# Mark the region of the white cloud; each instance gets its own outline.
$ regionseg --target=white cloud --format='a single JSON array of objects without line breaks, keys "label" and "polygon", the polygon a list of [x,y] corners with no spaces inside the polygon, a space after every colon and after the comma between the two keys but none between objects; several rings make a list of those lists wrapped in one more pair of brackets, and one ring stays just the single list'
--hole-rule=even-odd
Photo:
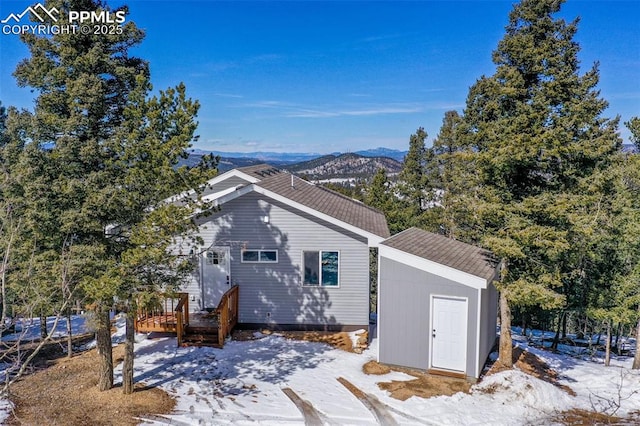
[{"label": "white cloud", "polygon": [[213,96],[226,98],[230,98],[239,99],[244,97],[243,95],[227,93],[213,93]]}]

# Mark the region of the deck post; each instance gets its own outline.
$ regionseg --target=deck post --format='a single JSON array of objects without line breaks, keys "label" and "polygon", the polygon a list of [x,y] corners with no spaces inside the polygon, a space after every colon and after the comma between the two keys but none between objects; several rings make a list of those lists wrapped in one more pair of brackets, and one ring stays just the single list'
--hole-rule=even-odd
[{"label": "deck post", "polygon": [[176,316],[176,323],[177,343],[178,347],[182,347],[183,331],[183,315],[181,311],[177,310],[175,314]]},{"label": "deck post", "polygon": [[189,324],[189,297],[188,293],[182,293],[182,297],[184,297],[184,310],[186,318],[185,319],[186,326],[190,325]]}]

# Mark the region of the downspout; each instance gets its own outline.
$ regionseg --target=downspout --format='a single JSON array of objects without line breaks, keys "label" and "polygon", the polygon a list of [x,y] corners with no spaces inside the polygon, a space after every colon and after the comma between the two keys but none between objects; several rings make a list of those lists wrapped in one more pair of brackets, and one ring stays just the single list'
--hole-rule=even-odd
[{"label": "downspout", "polygon": [[482,314],[482,289],[478,289],[477,314],[477,327],[476,334],[477,332],[476,341],[476,364],[474,378],[479,378],[482,366],[479,364],[481,363],[480,356],[480,351],[481,333],[483,317]]},{"label": "downspout", "polygon": [[199,276],[200,280],[199,281],[201,292],[201,298],[200,303],[199,310],[204,310],[205,307],[204,304],[205,289],[204,288],[204,270],[203,259],[203,255],[204,253],[206,257],[206,250],[203,254],[202,252],[198,255],[199,261]]},{"label": "downspout", "polygon": [[[382,246],[378,244],[378,250],[377,279],[377,283],[376,318],[376,322],[375,326],[376,330],[376,337],[378,341],[376,352],[377,350],[376,357],[377,361],[380,362],[380,345],[381,341],[380,336],[380,318],[381,312],[380,308],[381,304],[380,303],[381,299],[380,295],[381,291],[381,272],[382,250]],[[373,337],[371,335],[371,340]]]}]

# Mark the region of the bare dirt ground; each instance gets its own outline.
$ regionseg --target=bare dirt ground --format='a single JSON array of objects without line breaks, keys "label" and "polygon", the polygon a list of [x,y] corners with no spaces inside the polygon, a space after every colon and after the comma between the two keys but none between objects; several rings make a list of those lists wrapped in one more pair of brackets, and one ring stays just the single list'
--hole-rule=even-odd
[{"label": "bare dirt ground", "polygon": [[[336,348],[349,352],[354,352],[354,346],[349,334],[345,332],[302,331],[279,331],[275,332],[268,330],[260,330],[261,333],[266,335],[275,334],[281,335],[288,339],[327,343],[328,344]],[[233,340],[253,340],[255,339],[254,335],[255,331],[249,330],[235,330],[233,333]],[[366,333],[364,337],[366,343]]]},{"label": "bare dirt ground", "polygon": [[[171,412],[176,402],[162,390],[154,388],[149,389],[137,384],[134,395],[123,395],[121,387],[116,387],[108,391],[100,392],[97,387],[98,376],[96,372],[97,354],[94,349],[77,355],[71,358],[62,358],[49,362],[49,366],[25,377],[11,387],[11,399],[15,406],[14,414],[9,420],[8,425],[56,425],[77,426],[90,424],[95,426],[110,425],[135,425],[139,423],[136,417],[147,414],[162,414]],[[114,349],[114,363],[121,362],[125,348],[121,345]]]},{"label": "bare dirt ground", "polygon": [[392,368],[378,363],[374,361],[370,361],[363,366],[363,371],[367,374],[382,375],[386,374],[391,370],[403,372],[416,378],[408,381],[399,381],[381,382],[377,384],[381,389],[389,392],[392,397],[403,401],[413,396],[428,398],[443,395],[449,396],[459,392],[468,393],[471,385],[469,382],[464,379],[430,375],[421,371],[399,368]]},{"label": "bare dirt ground", "polygon": [[[548,382],[562,389],[570,395],[575,396],[575,392],[568,386],[560,384],[559,381],[558,373],[547,364],[535,355],[529,352],[525,351],[518,347],[513,347],[513,363],[517,368],[526,373],[540,379]],[[499,363],[495,363],[485,375],[490,375],[505,370]]]},{"label": "bare dirt ground", "polygon": [[[167,393],[157,388],[147,388],[142,384],[137,384],[133,395],[123,395],[120,386],[105,392],[98,391],[96,367],[98,360],[94,349],[69,358],[62,358],[52,361],[40,362],[38,371],[25,377],[11,388],[11,399],[16,407],[13,415],[9,420],[9,425],[66,425],[71,426],[91,424],[96,425],[137,425],[139,416],[168,414],[174,409],[175,402]],[[469,392],[470,385],[466,380],[436,376],[409,369],[396,369],[414,376],[415,380],[383,382],[379,383],[380,388],[389,391],[392,397],[402,400],[415,396],[426,398],[441,395],[452,395],[458,392]],[[514,348],[514,361],[521,370],[561,387],[571,394],[571,389],[558,385],[558,374],[533,354]],[[310,332],[278,332],[289,339],[324,342],[342,350],[354,352],[353,343],[348,333]],[[594,424],[594,412],[573,411],[559,414],[557,421],[566,424]],[[384,375],[391,371],[390,367],[372,361],[362,366],[366,374]],[[253,340],[253,331],[234,332],[233,338],[237,340]],[[114,363],[121,363],[123,356],[123,345],[114,348]],[[608,418],[600,420],[615,424],[618,419]],[[492,374],[500,370],[494,365],[487,374]]]}]

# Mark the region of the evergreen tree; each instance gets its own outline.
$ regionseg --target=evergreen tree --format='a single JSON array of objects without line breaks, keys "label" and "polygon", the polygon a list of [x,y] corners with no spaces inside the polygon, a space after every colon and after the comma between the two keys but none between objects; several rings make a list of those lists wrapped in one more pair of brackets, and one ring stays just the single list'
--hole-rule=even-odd
[{"label": "evergreen tree", "polygon": [[428,135],[421,126],[416,132],[410,136],[410,141],[409,150],[404,159],[402,169],[398,177],[398,192],[400,197],[408,207],[407,215],[411,218],[417,218],[429,204],[432,200],[431,189],[427,188],[427,177],[428,151],[425,146],[425,141]]},{"label": "evergreen tree", "polygon": [[429,187],[435,188],[435,201],[433,207],[425,211],[425,227],[433,232],[440,233],[450,238],[468,241],[478,241],[471,213],[467,207],[473,200],[476,186],[476,175],[473,163],[473,153],[468,146],[461,145],[457,134],[461,119],[460,115],[455,111],[449,111],[445,113],[440,131],[431,148],[430,162],[427,166],[427,180]]},{"label": "evergreen tree", "polygon": [[383,211],[387,208],[392,197],[389,190],[389,182],[387,178],[386,170],[383,168],[378,169],[366,191],[365,196],[365,203],[370,206]]},{"label": "evergreen tree", "polygon": [[[31,87],[38,92],[33,119],[24,129],[23,141],[28,141],[20,158],[20,184],[24,200],[28,235],[34,256],[30,261],[38,267],[29,269],[34,281],[41,281],[44,288],[55,288],[53,271],[67,259],[71,247],[83,247],[81,262],[92,266],[78,285],[95,308],[99,324],[97,335],[100,356],[99,389],[112,388],[113,382],[109,312],[116,298],[124,300],[132,319],[136,293],[143,287],[150,291],[162,283],[174,283],[185,265],[165,253],[175,233],[185,232],[193,224],[184,218],[192,216],[198,193],[197,184],[211,175],[216,159],[208,156],[195,169],[177,168],[178,161],[193,140],[196,126],[195,118],[199,105],[187,98],[183,84],[160,93],[160,97],[147,98],[150,89],[148,63],[129,55],[129,49],[142,41],[143,32],[130,21],[122,26],[122,33],[109,35],[61,34],[51,36],[21,35],[32,56],[19,64],[15,72],[19,85]],[[46,3],[48,8],[55,7],[64,15],[69,10],[111,10],[103,1],[79,0],[68,2],[53,0]],[[168,196],[195,189],[194,203],[171,204],[164,201]],[[125,392],[132,392],[132,374],[125,378]],[[128,365],[132,365],[132,345],[127,353]]]},{"label": "evergreen tree", "polygon": [[[632,369],[640,369],[640,243],[637,236],[640,232],[640,154],[633,154],[625,155],[618,169],[617,179],[618,187],[616,203],[619,213],[616,218],[618,250],[620,254],[622,270],[609,294],[614,306],[609,310],[602,309],[599,313],[608,315],[621,322],[635,325],[636,333],[636,344],[634,360],[632,365]],[[640,149],[640,118],[635,117],[624,124],[631,130],[631,140],[637,149]]]},{"label": "evergreen tree", "polygon": [[[105,273],[113,266],[113,257],[119,250],[107,237],[105,230],[118,216],[120,205],[112,201],[118,189],[113,183],[113,177],[105,167],[120,152],[110,149],[114,145],[110,142],[123,120],[123,114],[131,92],[149,74],[147,63],[128,54],[128,49],[142,41],[143,33],[131,22],[124,24],[122,34],[101,35],[87,34],[58,34],[49,37],[26,33],[20,36],[30,50],[30,57],[19,63],[14,74],[20,86],[29,86],[38,92],[34,115],[34,123],[29,135],[30,140],[24,156],[22,182],[27,203],[28,221],[35,245],[34,253],[60,253],[66,241],[75,241],[83,245],[89,245],[102,254],[103,262],[85,282],[86,293],[93,299],[98,317],[98,350],[102,358],[99,385],[102,390],[109,389],[113,383],[109,313],[118,284]],[[103,2],[75,0],[70,2],[48,1],[47,8],[55,7],[63,16],[70,10],[110,10]],[[60,260],[49,257],[48,262],[37,262],[50,265]]]},{"label": "evergreen tree", "polygon": [[399,200],[394,193],[394,187],[387,177],[386,170],[382,168],[378,169],[366,191],[364,197],[364,203],[381,211],[385,214],[390,231],[392,235],[401,231],[408,227],[408,219],[406,215],[408,208],[404,200]]},{"label": "evergreen tree", "polygon": [[[574,41],[578,20],[568,23],[553,16],[560,10],[561,0],[523,0],[511,11],[505,35],[492,56],[497,69],[492,76],[480,78],[470,89],[464,114],[457,136],[462,145],[470,147],[479,182],[476,200],[470,207],[482,232],[482,244],[502,260],[502,272],[499,284],[501,313],[500,363],[511,367],[510,309],[512,305],[536,305],[545,308],[560,307],[565,303],[562,286],[589,277],[591,270],[581,253],[588,253],[586,236],[600,224],[593,220],[586,230],[580,227],[598,215],[600,189],[590,181],[608,167],[621,144],[616,132],[618,121],[600,117],[607,106],[595,88],[598,82],[597,64],[581,76],[579,72],[578,44]],[[576,267],[581,274],[574,274]]]}]

